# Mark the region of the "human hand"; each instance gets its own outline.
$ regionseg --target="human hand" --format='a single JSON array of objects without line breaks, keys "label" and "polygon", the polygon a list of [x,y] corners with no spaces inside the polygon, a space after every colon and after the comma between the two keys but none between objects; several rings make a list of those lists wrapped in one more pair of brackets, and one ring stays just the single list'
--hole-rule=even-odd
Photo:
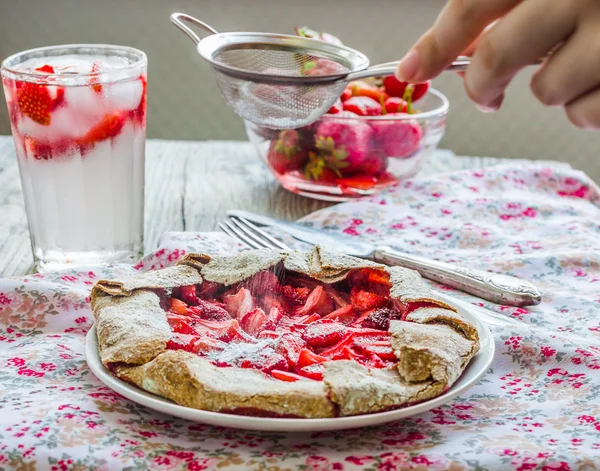
[{"label": "human hand", "polygon": [[470,98],[484,110],[495,111],[501,106],[506,87],[519,70],[550,54],[533,76],[530,86],[534,94],[544,105],[564,107],[569,120],[577,126],[585,128],[600,128],[600,0],[449,0],[432,27],[417,42],[400,63],[396,75],[401,80],[417,83],[426,81],[438,75],[459,55],[472,53],[472,60],[464,74],[465,88]]}]

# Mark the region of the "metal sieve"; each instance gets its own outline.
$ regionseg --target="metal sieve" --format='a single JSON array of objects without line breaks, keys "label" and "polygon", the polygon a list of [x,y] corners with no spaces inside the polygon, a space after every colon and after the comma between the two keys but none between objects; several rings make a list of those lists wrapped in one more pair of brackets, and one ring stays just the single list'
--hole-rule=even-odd
[{"label": "metal sieve", "polygon": [[[217,84],[225,100],[237,115],[260,126],[276,129],[290,129],[305,126],[317,120],[326,113],[343,92],[348,82],[363,78],[393,74],[399,62],[391,62],[370,67],[368,58],[357,50],[323,41],[290,35],[249,32],[235,32],[219,33],[209,25],[191,16],[181,13],[173,13],[170,20],[195,42],[198,52],[212,67]],[[453,70],[463,70],[469,63],[469,58],[460,57],[448,69]],[[202,39],[183,22],[185,21],[198,26],[210,34]]]}]

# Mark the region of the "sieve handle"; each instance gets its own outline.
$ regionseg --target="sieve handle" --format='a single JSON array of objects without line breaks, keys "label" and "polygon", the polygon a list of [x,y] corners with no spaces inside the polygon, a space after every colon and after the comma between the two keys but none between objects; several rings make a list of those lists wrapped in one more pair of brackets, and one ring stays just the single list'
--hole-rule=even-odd
[{"label": "sieve handle", "polygon": [[[399,63],[399,61],[395,61],[374,65],[364,70],[355,72],[350,74],[346,77],[347,81],[359,80],[360,79],[377,76],[381,76],[394,74]],[[464,70],[470,63],[471,58],[466,56],[460,56],[445,69],[453,71]]]},{"label": "sieve handle", "polygon": [[172,23],[182,31],[196,43],[197,45],[200,41],[200,37],[192,30],[184,24],[184,21],[191,23],[203,29],[211,34],[219,34],[216,30],[209,25],[189,15],[182,13],[173,13],[170,17]]},{"label": "sieve handle", "polygon": [[[399,61],[395,61],[374,65],[364,70],[355,72],[350,74],[346,77],[346,81],[350,81],[377,76],[381,76],[394,74],[399,63]],[[471,58],[467,56],[460,56],[444,70],[449,71],[461,71],[466,69],[469,65],[471,61]],[[546,58],[544,57],[535,62],[533,65],[540,65]]]}]

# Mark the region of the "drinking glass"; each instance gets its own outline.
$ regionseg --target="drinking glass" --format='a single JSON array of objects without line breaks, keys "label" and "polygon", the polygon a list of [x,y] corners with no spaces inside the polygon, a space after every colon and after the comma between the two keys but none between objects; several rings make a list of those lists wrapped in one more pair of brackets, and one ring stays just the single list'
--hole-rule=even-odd
[{"label": "drinking glass", "polygon": [[34,258],[39,272],[76,266],[135,261],[143,250],[144,180],[147,58],[143,52],[129,47],[105,45],[65,45],[40,48],[15,54],[2,61],[1,72],[18,162]]}]

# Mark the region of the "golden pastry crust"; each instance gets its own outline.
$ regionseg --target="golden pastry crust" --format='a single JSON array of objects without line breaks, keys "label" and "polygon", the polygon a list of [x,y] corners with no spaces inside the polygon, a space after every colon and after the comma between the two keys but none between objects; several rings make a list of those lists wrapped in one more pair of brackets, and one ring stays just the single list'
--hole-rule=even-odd
[{"label": "golden pastry crust", "polygon": [[[121,378],[149,391],[188,407],[212,411],[314,418],[379,412],[436,397],[452,386],[479,348],[478,331],[452,308],[430,292],[418,273],[400,267],[388,267],[364,260],[337,254],[316,247],[312,252],[251,251],[228,257],[213,257],[203,254],[189,254],[176,266],[139,275],[123,282],[102,280],[92,289],[92,307],[94,312],[101,360]],[[409,313],[405,321],[391,321],[389,329],[393,351],[399,361],[393,369],[369,369],[354,361],[344,360],[324,362],[323,381],[304,380],[286,382],[274,379],[257,370],[232,367],[216,367],[207,360],[188,352],[167,349],[167,343],[172,336],[165,312],[155,291],[200,283],[204,280],[230,285],[244,280],[263,270],[278,266],[330,284],[345,279],[352,269],[365,268],[387,270],[390,275],[391,297],[405,303],[428,303],[438,307],[421,307]]]},{"label": "golden pastry crust", "polygon": [[235,256],[221,256],[212,258],[208,263],[202,266],[201,271],[202,276],[209,281],[219,283],[227,286],[242,281],[263,270],[265,270],[283,261],[286,257],[286,253],[277,251],[264,249],[265,250],[258,250],[243,252]]},{"label": "golden pastry crust", "polygon": [[134,365],[144,364],[166,350],[167,343],[171,336],[171,330],[168,324],[165,312],[161,306],[159,297],[153,291],[139,290],[127,296],[96,298],[94,304],[94,312],[97,336],[101,361],[107,366],[116,363],[122,363]]},{"label": "golden pastry crust", "polygon": [[403,380],[411,383],[427,381],[437,382],[450,386],[457,380],[467,363],[477,352],[479,348],[479,342],[467,339],[447,325],[430,324],[426,325],[411,322],[391,321],[389,331],[392,335],[391,343],[398,360],[398,370]]},{"label": "golden pastry crust", "polygon": [[105,295],[116,296],[127,296],[136,290],[143,289],[160,289],[171,288],[202,283],[203,279],[198,270],[192,267],[184,265],[176,265],[164,269],[145,272],[130,278],[124,281],[106,280],[99,280],[93,288],[91,296],[92,307],[94,307],[94,303],[97,298]]},{"label": "golden pastry crust", "polygon": [[325,363],[324,380],[331,392],[330,397],[339,407],[340,415],[346,416],[379,412],[432,398],[439,395],[443,392],[445,384],[439,382],[425,381],[418,383],[409,383],[404,381],[396,369],[369,369],[354,361],[346,360],[339,360]]},{"label": "golden pastry crust", "polygon": [[422,324],[444,324],[450,327],[467,339],[475,342],[479,342],[479,336],[476,328],[456,312],[441,308],[423,307],[409,313],[406,318],[407,321]]},{"label": "golden pastry crust", "polygon": [[404,303],[421,302],[434,304],[442,308],[453,311],[457,310],[445,302],[434,294],[427,286],[422,279],[421,275],[416,271],[401,267],[385,267],[390,275],[390,282],[392,285],[390,292],[392,298],[400,300]]},{"label": "golden pastry crust", "polygon": [[115,372],[120,378],[133,383],[149,392],[168,398],[181,405],[198,409],[218,412],[259,411],[274,415],[290,417],[322,418],[335,417],[336,407],[328,398],[328,392],[324,383],[308,379],[294,382],[285,382],[270,378],[256,370],[231,367],[221,368],[213,366],[210,362],[195,355],[182,351],[167,351],[150,362],[138,367],[118,367]]}]

